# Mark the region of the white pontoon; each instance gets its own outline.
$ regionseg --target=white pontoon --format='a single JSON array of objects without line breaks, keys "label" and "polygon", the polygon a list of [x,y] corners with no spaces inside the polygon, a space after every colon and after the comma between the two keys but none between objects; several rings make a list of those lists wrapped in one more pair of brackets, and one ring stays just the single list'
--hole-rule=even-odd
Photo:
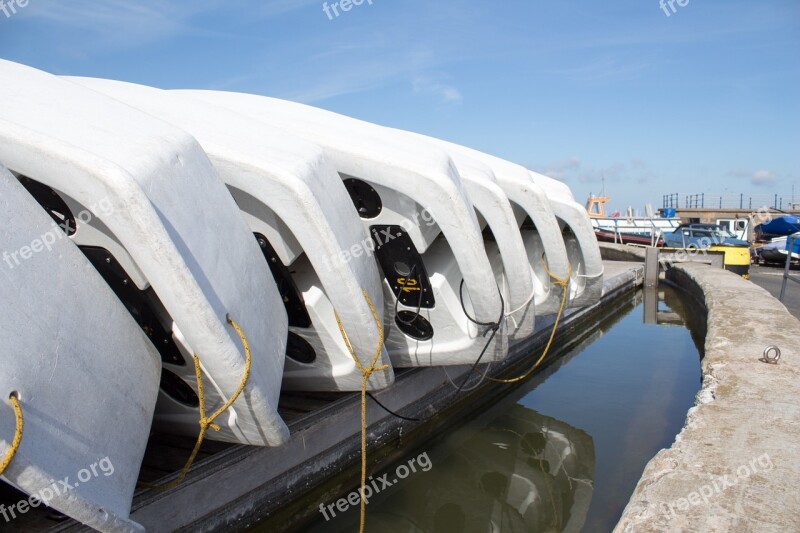
[{"label": "white pontoon", "polygon": [[[304,138],[321,146],[344,180],[365,225],[372,233],[375,243],[375,255],[383,270],[387,309],[387,347],[394,366],[431,366],[474,363],[489,344],[481,360],[485,362],[496,361],[507,356],[507,341],[503,303],[484,247],[482,234],[471,202],[452,161],[444,152],[424,143],[372,124],[304,105],[254,95],[208,91],[178,91],[183,95],[195,97],[238,112]],[[494,337],[485,334],[492,324],[500,324]]]},{"label": "white pontoon", "polygon": [[[0,108],[0,157],[44,207],[63,222],[63,226],[128,308],[162,355],[163,369],[155,426],[168,431],[195,434],[198,430],[199,410],[192,353],[200,358],[205,379],[206,406],[210,413],[237,392],[246,370],[246,351],[233,326],[226,322],[228,316],[240,325],[252,349],[252,367],[244,390],[232,407],[216,421],[222,430],[208,432],[208,438],[259,445],[281,445],[288,437],[288,429],[277,411],[288,331],[286,314],[272,278],[263,266],[265,259],[226,188],[196,140],[183,131],[103,95],[35,69],[0,60],[0,78],[4,79],[3,104]],[[116,353],[123,360],[128,354]]]},{"label": "white pontoon", "polygon": [[[2,478],[33,498],[103,532],[145,531],[141,526],[129,520],[132,498],[147,443],[158,393],[161,364],[159,354],[87,259],[10,173],[0,165],[0,216],[4,230],[0,235],[3,260],[0,264],[0,297],[6,308],[0,326],[0,342],[3,346],[0,379],[0,456],[5,457],[18,430],[9,396],[17,395],[24,422],[18,449]],[[7,522],[16,510],[3,508]]]},{"label": "white pontoon", "polygon": [[[366,254],[351,257],[348,262],[339,261],[340,251],[356,249],[369,239],[342,181],[319,147],[223,108],[183,95],[135,84],[88,78],[66,78],[72,81],[98,91],[180,127],[196,137],[226,183],[262,247],[266,258],[264,268],[270,267],[283,298],[289,319],[290,335],[283,381],[284,389],[343,391],[360,390],[362,377],[340,333],[335,318],[338,311],[347,336],[363,366],[369,367],[379,341],[379,332],[362,291],[366,290],[383,321],[383,292],[376,262]],[[392,383],[394,375],[391,367],[371,375],[370,388],[381,389]],[[378,366],[391,364],[384,348]]]}]

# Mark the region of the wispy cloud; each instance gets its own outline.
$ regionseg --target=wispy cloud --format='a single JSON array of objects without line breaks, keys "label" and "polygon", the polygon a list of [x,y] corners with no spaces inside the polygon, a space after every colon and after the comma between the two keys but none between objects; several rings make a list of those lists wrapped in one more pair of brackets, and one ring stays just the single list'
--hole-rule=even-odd
[{"label": "wispy cloud", "polygon": [[587,82],[608,80],[613,81],[627,81],[637,78],[640,73],[648,69],[649,64],[642,61],[626,62],[617,58],[607,57],[603,57],[589,63],[567,68],[561,68],[543,71],[544,74],[567,77],[577,81],[583,81]]},{"label": "wispy cloud", "polygon": [[622,162],[616,162],[602,166],[586,166],[579,157],[573,156],[568,158],[541,165],[534,169],[548,176],[562,181],[586,184],[600,184],[605,180],[611,182],[632,182],[638,184],[646,183],[652,178],[656,177],[656,174],[645,161],[635,158],[626,163]]},{"label": "wispy cloud", "polygon": [[107,44],[128,44],[133,45],[147,43],[192,30],[187,21],[197,14],[218,8],[218,4],[207,0],[201,0],[178,6],[173,3],[154,0],[141,0],[137,2],[130,2],[126,0],[75,0],[68,2],[52,0],[39,0],[30,4],[30,8],[26,14],[52,23],[62,29],[80,30],[90,36],[99,37]]},{"label": "wispy cloud", "polygon": [[729,176],[748,179],[753,186],[764,186],[773,185],[781,181],[781,177],[776,173],[770,170],[762,169],[754,171],[746,170],[736,170],[728,172]]},{"label": "wispy cloud", "polygon": [[427,76],[416,76],[412,83],[414,92],[420,94],[432,94],[438,98],[440,104],[447,105],[457,105],[463,103],[463,96],[459,90],[452,86]]},{"label": "wispy cloud", "polygon": [[552,178],[563,181],[569,179],[570,175],[571,174],[581,167],[581,160],[577,157],[573,156],[566,159],[553,162],[543,167],[545,169],[540,172]]}]

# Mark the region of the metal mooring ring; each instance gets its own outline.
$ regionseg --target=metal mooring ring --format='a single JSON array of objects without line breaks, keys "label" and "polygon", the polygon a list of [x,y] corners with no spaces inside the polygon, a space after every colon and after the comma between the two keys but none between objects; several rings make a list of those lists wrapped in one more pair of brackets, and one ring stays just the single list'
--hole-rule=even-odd
[{"label": "metal mooring ring", "polygon": [[[770,364],[777,364],[781,357],[781,351],[776,345],[772,345],[764,348],[763,356],[760,360],[763,362]],[[769,356],[773,351],[775,356]]]}]

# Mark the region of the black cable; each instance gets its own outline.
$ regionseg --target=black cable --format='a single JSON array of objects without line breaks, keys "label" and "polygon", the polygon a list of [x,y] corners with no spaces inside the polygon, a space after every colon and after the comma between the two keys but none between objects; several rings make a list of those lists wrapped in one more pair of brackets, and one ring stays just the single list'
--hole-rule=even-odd
[{"label": "black cable", "polygon": [[388,408],[384,405],[376,398],[369,392],[367,392],[367,395],[384,410],[388,413],[392,415],[397,418],[408,421],[417,422],[422,421],[423,419],[407,417],[399,414],[395,412]]},{"label": "black cable", "polygon": [[492,323],[483,323],[478,321],[470,316],[466,309],[463,296],[463,287],[466,281],[462,279],[459,290],[459,295],[462,309],[466,317],[475,324],[481,326],[487,326],[488,329],[482,335],[484,338],[490,330],[492,333],[476,361],[462,383],[457,390],[456,394],[460,393],[475,370],[480,363],[488,348],[492,342],[502,324],[505,314],[505,305],[502,293],[498,287],[501,303],[501,311],[500,316],[496,322]]},{"label": "black cable", "polygon": [[[500,316],[496,322],[484,323],[478,321],[469,315],[464,304],[463,293],[463,287],[465,282],[462,278],[459,293],[462,309],[466,317],[475,324],[488,327],[482,335],[484,338],[491,331],[492,333],[483,348],[479,356],[462,383],[456,391],[456,395],[460,393],[481,361],[496,335],[502,325],[505,315],[505,303],[502,293],[498,287],[501,303],[501,311]],[[427,421],[433,418],[437,413],[435,413],[429,417],[424,419],[408,417],[399,414],[386,407],[369,392],[366,394],[385,411],[398,419],[415,422]],[[420,286],[420,293],[419,306],[417,310],[417,317],[421,308],[422,290]],[[395,304],[395,309],[396,319],[404,323],[397,315],[397,308],[398,298]],[[416,265],[412,269],[411,273],[413,273]],[[416,321],[416,318],[410,322]]]}]

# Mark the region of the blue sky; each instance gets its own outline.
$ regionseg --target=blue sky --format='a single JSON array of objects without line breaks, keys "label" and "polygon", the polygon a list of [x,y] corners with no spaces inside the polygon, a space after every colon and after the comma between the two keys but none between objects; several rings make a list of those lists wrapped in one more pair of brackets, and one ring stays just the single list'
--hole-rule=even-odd
[{"label": "blue sky", "polygon": [[667,17],[658,0],[576,1],[372,0],[330,19],[319,0],[248,0],[173,2],[162,0],[33,0],[8,18],[0,9],[0,56],[59,74],[106,77],[170,88],[189,87],[247,91],[301,101],[374,122],[430,134],[496,154],[568,182],[579,202],[599,189],[602,176],[614,207],[660,205],[663,194],[673,192],[775,194],[790,195],[794,183],[800,201],[800,3],[796,0],[690,0]]}]

